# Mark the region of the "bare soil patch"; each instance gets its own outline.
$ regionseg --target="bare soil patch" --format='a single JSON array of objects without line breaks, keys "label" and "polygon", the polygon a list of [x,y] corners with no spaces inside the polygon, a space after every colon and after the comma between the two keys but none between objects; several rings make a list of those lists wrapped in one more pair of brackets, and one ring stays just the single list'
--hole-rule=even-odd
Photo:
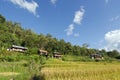
[{"label": "bare soil patch", "polygon": [[21,73],[11,72],[0,72],[0,76],[10,76],[15,75],[19,75]]}]

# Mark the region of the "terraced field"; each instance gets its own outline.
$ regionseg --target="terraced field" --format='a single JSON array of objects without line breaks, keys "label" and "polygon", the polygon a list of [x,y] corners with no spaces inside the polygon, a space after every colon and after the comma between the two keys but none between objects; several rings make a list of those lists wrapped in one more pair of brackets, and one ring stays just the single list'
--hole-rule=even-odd
[{"label": "terraced field", "polygon": [[[1,62],[0,65],[0,80],[8,80],[12,79],[19,80],[31,80],[31,79],[30,79],[32,75],[31,73],[35,73],[39,74],[37,75],[42,75],[43,79],[41,80],[120,80],[120,62],[116,62],[116,61],[109,63],[111,62],[72,62],[64,61],[56,59],[48,59],[44,65],[41,70],[41,72],[39,71],[38,70],[35,66],[39,66],[36,64],[37,65],[28,66],[26,62],[22,61],[18,62]],[[37,70],[38,72],[40,72],[41,73],[37,73]],[[32,80],[35,80],[33,78]]]},{"label": "terraced field", "polygon": [[60,60],[51,59],[50,61],[49,59],[45,65],[45,66],[42,70],[42,74],[44,75],[45,79],[46,80],[119,80],[120,78],[120,63],[118,62],[106,63],[108,62],[65,62]]}]

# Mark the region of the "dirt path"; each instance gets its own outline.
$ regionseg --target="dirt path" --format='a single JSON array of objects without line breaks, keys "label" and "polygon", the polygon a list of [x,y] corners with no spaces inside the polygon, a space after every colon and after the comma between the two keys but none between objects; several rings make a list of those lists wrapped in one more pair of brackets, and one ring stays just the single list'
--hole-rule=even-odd
[{"label": "dirt path", "polygon": [[15,75],[19,75],[21,73],[11,72],[0,72],[0,76],[10,76]]}]

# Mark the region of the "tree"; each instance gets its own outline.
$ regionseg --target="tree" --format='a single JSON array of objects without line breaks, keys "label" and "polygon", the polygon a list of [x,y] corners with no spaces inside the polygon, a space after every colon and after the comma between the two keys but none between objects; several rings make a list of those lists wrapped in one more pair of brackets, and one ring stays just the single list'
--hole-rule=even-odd
[{"label": "tree", "polygon": [[103,49],[99,51],[103,56],[108,56],[106,51],[107,50]]},{"label": "tree", "polygon": [[69,55],[73,54],[73,49],[72,51],[73,47],[70,42],[66,42],[68,43],[65,43],[65,49],[64,54],[68,54]]},{"label": "tree", "polygon": [[81,55],[81,51],[80,47],[75,45],[74,47],[73,45],[73,54],[79,56],[77,55]]},{"label": "tree", "polygon": [[44,36],[46,35],[41,34],[39,35],[38,36],[38,47],[42,49],[46,49],[45,48],[48,43],[48,41],[46,37]]},{"label": "tree", "polygon": [[82,46],[87,48],[88,46],[89,48],[89,44],[88,43],[84,43],[83,45],[82,43]]},{"label": "tree", "polygon": [[65,42],[62,38],[59,42],[58,40],[58,52],[60,52],[64,54],[65,54]]},{"label": "tree", "polygon": [[119,56],[119,52],[116,50],[111,51],[107,52],[107,55],[110,57],[114,58],[118,56]]},{"label": "tree", "polygon": [[0,23],[4,23],[6,20],[0,13]]}]

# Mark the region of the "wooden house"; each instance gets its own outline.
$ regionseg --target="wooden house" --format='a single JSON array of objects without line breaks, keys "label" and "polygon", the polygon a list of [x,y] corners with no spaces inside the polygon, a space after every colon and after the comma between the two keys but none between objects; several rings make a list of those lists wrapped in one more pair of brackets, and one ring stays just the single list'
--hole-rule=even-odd
[{"label": "wooden house", "polygon": [[54,52],[53,57],[59,59],[63,56],[62,54],[58,52]]},{"label": "wooden house", "polygon": [[25,52],[27,49],[28,51],[28,48],[20,46],[13,45],[8,49],[6,50],[11,51]]},{"label": "wooden house", "polygon": [[38,52],[38,54],[46,56],[48,56],[48,52],[45,50],[41,50],[41,48]]},{"label": "wooden house", "polygon": [[92,59],[99,60],[103,60],[104,59],[102,55],[100,54],[91,54],[90,57]]}]

